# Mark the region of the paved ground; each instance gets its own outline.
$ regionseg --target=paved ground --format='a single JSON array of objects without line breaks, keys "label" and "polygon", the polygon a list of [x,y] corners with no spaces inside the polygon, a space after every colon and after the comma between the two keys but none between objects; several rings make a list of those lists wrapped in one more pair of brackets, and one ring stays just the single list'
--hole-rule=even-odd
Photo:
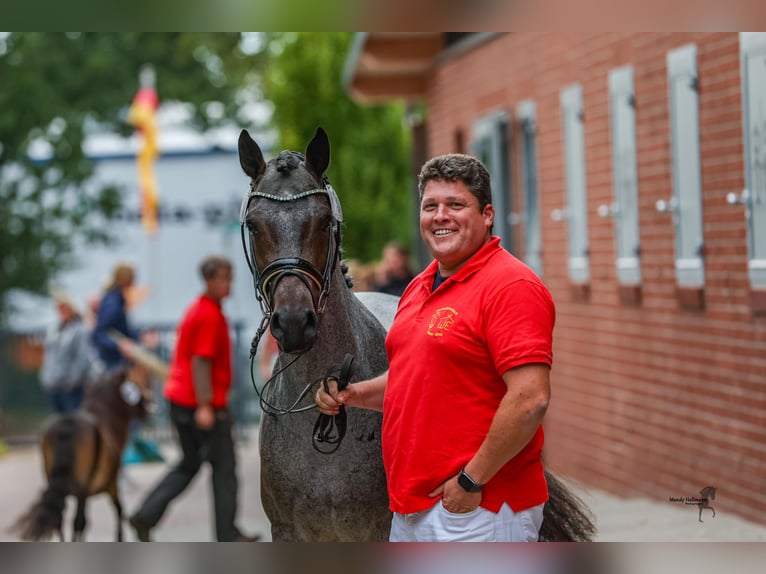
[{"label": "paved ground", "polygon": [[[706,510],[701,524],[697,521],[698,511],[696,507],[642,499],[620,499],[604,492],[572,485],[574,489],[593,510],[599,529],[597,540],[619,542],[656,541],[766,541],[766,526],[757,525],[719,511],[714,519]],[[17,540],[7,529],[39,494],[43,485],[40,457],[36,447],[15,447],[0,455],[0,542]],[[154,536],[157,541],[212,541],[211,498],[209,469],[205,467],[185,493],[172,504]],[[269,524],[260,503],[258,442],[257,427],[248,431],[249,439],[238,444],[240,487],[240,525],[247,533],[261,533],[265,541],[270,541]],[[131,465],[127,467],[122,489],[124,506],[128,512],[135,509],[141,498],[163,473],[166,467],[164,463]],[[86,541],[114,541],[115,519],[108,497],[103,495],[89,499],[88,524]],[[163,447],[167,460],[174,461],[175,451],[171,444]],[[125,525],[125,540],[135,541],[132,530]],[[70,504],[68,517],[72,515],[74,504]]]}]

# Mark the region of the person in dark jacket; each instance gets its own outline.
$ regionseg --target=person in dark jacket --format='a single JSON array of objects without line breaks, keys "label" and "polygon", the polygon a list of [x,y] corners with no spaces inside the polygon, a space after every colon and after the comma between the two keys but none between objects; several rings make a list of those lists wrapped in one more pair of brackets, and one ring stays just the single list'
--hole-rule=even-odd
[{"label": "person in dark jacket", "polygon": [[[131,264],[121,263],[114,268],[110,284],[101,298],[96,313],[96,320],[92,335],[92,341],[104,370],[110,372],[125,367],[134,357],[139,333],[130,325],[127,314],[127,298],[135,280],[135,269]],[[123,454],[123,464],[130,464],[136,462],[159,462],[164,460],[157,445],[151,440],[140,437],[141,422],[135,419],[131,424],[131,438]],[[116,341],[110,334],[113,329],[126,337]]]},{"label": "person in dark jacket", "polygon": [[123,263],[116,266],[113,272],[111,282],[101,299],[96,314],[96,323],[92,333],[92,342],[106,371],[113,371],[124,366],[131,359],[133,346],[130,341],[115,342],[110,335],[110,330],[114,329],[135,342],[138,338],[137,332],[129,326],[127,314],[126,297],[128,290],[133,286],[135,279],[135,271],[132,265]]}]

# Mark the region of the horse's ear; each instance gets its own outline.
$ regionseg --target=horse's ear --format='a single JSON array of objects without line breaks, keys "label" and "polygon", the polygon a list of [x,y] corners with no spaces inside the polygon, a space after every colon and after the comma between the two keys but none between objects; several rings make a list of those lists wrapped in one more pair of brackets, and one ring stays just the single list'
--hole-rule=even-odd
[{"label": "horse's ear", "polygon": [[330,162],[330,146],[328,137],[325,131],[319,126],[314,136],[307,146],[305,156],[305,165],[321,182]]},{"label": "horse's ear", "polygon": [[240,134],[238,144],[239,158],[241,167],[246,174],[254,180],[256,180],[262,176],[266,168],[266,163],[260,148],[247,131],[243,129]]}]

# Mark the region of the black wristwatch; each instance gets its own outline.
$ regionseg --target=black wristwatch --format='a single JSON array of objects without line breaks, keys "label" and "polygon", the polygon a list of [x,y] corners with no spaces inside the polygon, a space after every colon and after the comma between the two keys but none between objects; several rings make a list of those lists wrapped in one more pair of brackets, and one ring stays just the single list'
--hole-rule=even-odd
[{"label": "black wristwatch", "polygon": [[458,483],[465,491],[469,493],[473,493],[480,492],[483,488],[484,485],[476,483],[465,471],[464,467],[457,476]]}]

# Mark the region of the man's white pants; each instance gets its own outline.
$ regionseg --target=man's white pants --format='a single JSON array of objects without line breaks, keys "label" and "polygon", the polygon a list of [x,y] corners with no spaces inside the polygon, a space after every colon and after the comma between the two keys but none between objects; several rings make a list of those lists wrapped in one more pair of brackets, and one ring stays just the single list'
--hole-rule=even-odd
[{"label": "man's white pants", "polygon": [[463,541],[486,542],[532,542],[537,541],[540,527],[543,519],[543,504],[516,513],[504,502],[498,513],[494,513],[480,506],[468,513],[457,514],[447,511],[440,500],[429,509],[411,514],[393,514],[391,531],[389,541],[394,542],[452,542]]}]

